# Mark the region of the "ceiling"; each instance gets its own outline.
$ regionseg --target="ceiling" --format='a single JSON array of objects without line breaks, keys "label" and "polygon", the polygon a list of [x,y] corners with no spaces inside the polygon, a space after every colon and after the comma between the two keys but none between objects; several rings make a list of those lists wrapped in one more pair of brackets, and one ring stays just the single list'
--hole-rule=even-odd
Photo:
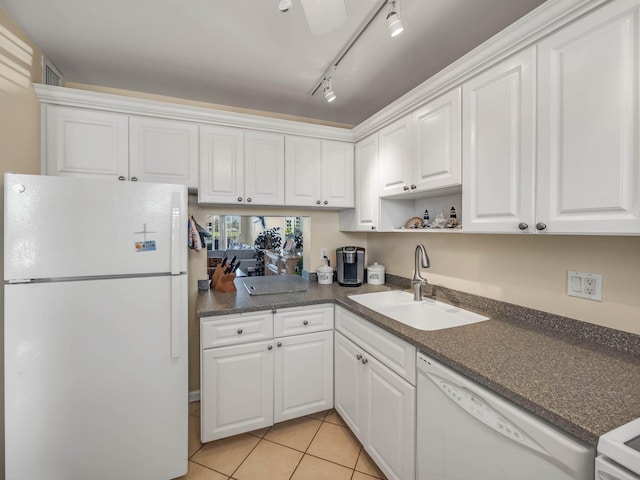
[{"label": "ceiling", "polygon": [[392,39],[385,28],[386,7],[380,12],[333,72],[333,86],[338,99],[328,104],[319,90],[313,97],[309,93],[366,17],[381,4],[380,0],[345,0],[348,21],[333,33],[317,35],[311,33],[299,0],[295,0],[287,13],[280,12],[276,0],[1,0],[0,5],[63,74],[65,81],[124,89],[346,124],[356,125],[372,115],[545,1],[543,0],[401,0],[401,17],[406,30]]}]

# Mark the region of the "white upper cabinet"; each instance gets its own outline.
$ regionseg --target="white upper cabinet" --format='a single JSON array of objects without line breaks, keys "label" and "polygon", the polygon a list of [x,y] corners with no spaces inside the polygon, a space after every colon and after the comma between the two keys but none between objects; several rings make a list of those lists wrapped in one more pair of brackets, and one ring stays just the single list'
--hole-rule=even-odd
[{"label": "white upper cabinet", "polygon": [[50,175],[79,176],[87,178],[97,178],[179,184],[195,189],[198,182],[198,126],[194,123],[147,117],[131,116],[126,114],[79,108],[47,105],[46,109],[44,131],[44,173]]},{"label": "white upper cabinet", "polygon": [[463,231],[482,232],[508,232],[531,231],[534,227],[535,117],[535,73],[536,51],[534,46],[503,61],[465,83],[463,87],[463,157],[464,165],[463,188]]},{"label": "white upper cabinet", "polygon": [[321,205],[322,189],[322,174],[321,141],[318,139],[303,137],[287,136],[285,140],[286,177],[285,184],[285,205],[308,206]]},{"label": "white upper cabinet", "polygon": [[353,144],[346,142],[330,141],[304,137],[286,136],[286,143],[285,204],[291,206],[315,206],[341,208],[349,208],[354,206],[354,167]]},{"label": "white upper cabinet", "polygon": [[193,123],[155,118],[141,117],[129,117],[129,171],[130,179],[148,182],[183,184],[193,189],[198,188],[198,125]]},{"label": "white upper cabinet", "polygon": [[225,203],[267,205],[282,205],[284,201],[284,136],[276,134],[257,132],[228,127],[200,126],[200,181],[197,200],[201,203]]},{"label": "white upper cabinet", "polygon": [[409,191],[412,178],[412,151],[411,116],[408,115],[397,120],[379,131],[379,193],[381,197],[400,194]]},{"label": "white upper cabinet", "polygon": [[355,223],[354,228],[358,231],[366,231],[377,230],[379,227],[379,206],[378,183],[378,134],[374,134],[355,144],[355,173],[357,181],[355,191]]},{"label": "white upper cabinet", "polygon": [[285,164],[284,135],[251,131],[246,131],[244,137],[245,141],[244,154],[244,183],[245,189],[244,194],[246,202],[261,205],[284,205],[284,185],[285,179],[284,170]]},{"label": "white upper cabinet", "polygon": [[422,191],[448,187],[461,186],[461,89],[457,88],[452,91],[430,102],[416,111],[413,115],[413,180],[410,189],[415,185],[417,190]]},{"label": "white upper cabinet", "polygon": [[539,45],[538,127],[537,228],[540,232],[583,233],[640,233],[640,163],[638,159],[639,114],[640,40],[638,25],[640,17],[639,0],[613,2],[544,39]]},{"label": "white upper cabinet", "polygon": [[461,88],[457,88],[429,102],[411,114],[397,120],[379,131],[379,191],[381,197],[401,197],[408,194],[430,195],[425,192],[442,191],[447,188],[459,191],[461,180]]},{"label": "white upper cabinet", "polygon": [[200,126],[199,138],[200,146],[200,171],[198,195],[198,203],[244,203],[244,143],[243,130],[234,128],[226,127]]},{"label": "white upper cabinet", "polygon": [[127,180],[129,176],[128,148],[129,143],[128,116],[123,114],[85,109],[59,106],[46,106],[46,110],[43,136],[45,144],[43,150],[45,157],[43,161],[43,173],[50,175],[75,176],[90,178],[118,179]]}]

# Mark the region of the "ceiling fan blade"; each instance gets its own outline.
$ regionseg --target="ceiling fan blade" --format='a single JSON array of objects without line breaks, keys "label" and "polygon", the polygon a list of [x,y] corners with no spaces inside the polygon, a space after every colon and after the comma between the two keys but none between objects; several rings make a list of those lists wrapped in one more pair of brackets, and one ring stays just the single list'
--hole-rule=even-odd
[{"label": "ceiling fan blade", "polygon": [[347,20],[347,15],[344,0],[300,0],[312,33],[317,34],[325,34],[336,30],[342,26]]}]

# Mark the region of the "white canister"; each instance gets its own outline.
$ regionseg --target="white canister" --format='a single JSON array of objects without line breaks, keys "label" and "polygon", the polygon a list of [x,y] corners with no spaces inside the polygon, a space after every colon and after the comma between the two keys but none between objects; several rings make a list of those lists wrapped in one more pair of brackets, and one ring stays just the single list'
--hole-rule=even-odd
[{"label": "white canister", "polygon": [[321,266],[317,268],[318,284],[333,284],[333,268],[329,266]]},{"label": "white canister", "polygon": [[379,285],[383,285],[385,282],[385,268],[383,265],[379,265],[377,262],[367,267],[367,282],[370,284]]}]

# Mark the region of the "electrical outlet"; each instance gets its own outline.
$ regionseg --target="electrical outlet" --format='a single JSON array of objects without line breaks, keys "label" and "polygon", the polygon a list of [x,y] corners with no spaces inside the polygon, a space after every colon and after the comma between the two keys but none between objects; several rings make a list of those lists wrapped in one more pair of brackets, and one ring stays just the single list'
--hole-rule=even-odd
[{"label": "electrical outlet", "polygon": [[328,256],[328,249],[326,248],[321,248],[321,257],[320,255],[321,260],[324,260],[324,257],[327,256]]},{"label": "electrical outlet", "polygon": [[567,288],[567,295],[598,301],[602,301],[602,275],[598,274],[572,271],[568,271]]}]

